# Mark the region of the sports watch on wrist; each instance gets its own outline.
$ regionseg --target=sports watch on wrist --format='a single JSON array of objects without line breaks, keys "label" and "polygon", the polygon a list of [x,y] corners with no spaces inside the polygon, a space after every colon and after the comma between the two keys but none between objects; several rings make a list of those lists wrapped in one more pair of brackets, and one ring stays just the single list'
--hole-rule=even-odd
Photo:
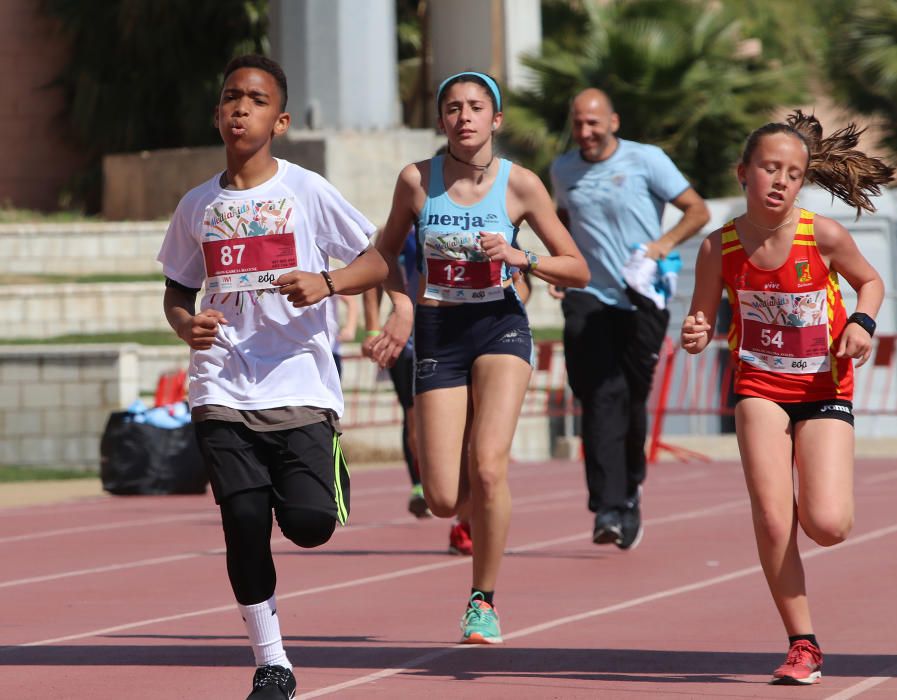
[{"label": "sports watch on wrist", "polygon": [[531,251],[527,250],[523,250],[527,260],[527,266],[526,271],[530,272],[536,269],[538,265],[538,256]]},{"label": "sports watch on wrist", "polygon": [[848,317],[847,323],[855,323],[865,330],[870,336],[873,336],[877,325],[875,321],[867,314],[859,312],[855,312]]}]

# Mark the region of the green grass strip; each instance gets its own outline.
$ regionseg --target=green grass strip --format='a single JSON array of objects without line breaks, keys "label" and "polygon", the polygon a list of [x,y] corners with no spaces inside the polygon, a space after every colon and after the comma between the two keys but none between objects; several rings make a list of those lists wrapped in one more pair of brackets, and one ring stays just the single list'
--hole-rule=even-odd
[{"label": "green grass strip", "polygon": [[127,332],[95,334],[71,334],[56,336],[49,338],[21,338],[4,340],[3,344],[18,345],[54,345],[65,344],[134,343],[151,346],[166,346],[183,345],[183,341],[178,338],[173,331],[159,330],[144,330]]},{"label": "green grass strip", "polygon": [[24,482],[54,480],[91,479],[96,479],[98,474],[90,472],[11,465],[0,465],[0,483]]}]

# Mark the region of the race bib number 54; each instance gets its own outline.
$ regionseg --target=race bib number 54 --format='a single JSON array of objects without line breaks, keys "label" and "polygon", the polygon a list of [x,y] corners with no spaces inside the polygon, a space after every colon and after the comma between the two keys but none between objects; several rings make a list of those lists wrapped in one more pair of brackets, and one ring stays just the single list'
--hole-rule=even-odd
[{"label": "race bib number 54", "polygon": [[775,293],[740,290],[738,294],[741,316],[741,346],[739,350],[739,359],[767,371],[788,374],[810,374],[826,371],[830,368],[830,362],[827,301],[825,289],[800,293]]}]

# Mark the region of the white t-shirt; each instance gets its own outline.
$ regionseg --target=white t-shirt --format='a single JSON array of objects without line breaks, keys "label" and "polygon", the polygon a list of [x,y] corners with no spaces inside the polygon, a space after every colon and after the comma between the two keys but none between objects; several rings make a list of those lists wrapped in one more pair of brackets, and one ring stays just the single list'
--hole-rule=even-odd
[{"label": "white t-shirt", "polygon": [[267,182],[248,190],[230,190],[220,187],[220,174],[185,194],[175,211],[158,256],[165,276],[190,288],[205,288],[199,308],[221,310],[228,324],[220,324],[214,344],[209,350],[192,350],[189,371],[189,405],[215,404],[247,410],[292,406],[311,406],[330,409],[342,416],[343,398],[329,340],[326,299],[310,307],[296,308],[270,284],[283,271],[294,269],[317,273],[328,268],[329,257],[348,264],[367,248],[376,227],[351,205],[322,176],[278,158],[278,172]]}]

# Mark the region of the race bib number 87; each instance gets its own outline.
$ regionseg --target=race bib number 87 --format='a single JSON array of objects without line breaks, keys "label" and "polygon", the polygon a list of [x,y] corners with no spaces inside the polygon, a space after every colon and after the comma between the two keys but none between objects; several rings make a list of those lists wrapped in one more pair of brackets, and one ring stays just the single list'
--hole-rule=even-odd
[{"label": "race bib number 87", "polygon": [[204,219],[202,247],[207,279],[207,287],[210,292],[228,292],[270,288],[280,275],[296,269],[298,265],[295,238],[291,228],[292,203],[288,200],[278,202],[250,200],[231,204],[223,212],[220,204],[208,208]]}]

